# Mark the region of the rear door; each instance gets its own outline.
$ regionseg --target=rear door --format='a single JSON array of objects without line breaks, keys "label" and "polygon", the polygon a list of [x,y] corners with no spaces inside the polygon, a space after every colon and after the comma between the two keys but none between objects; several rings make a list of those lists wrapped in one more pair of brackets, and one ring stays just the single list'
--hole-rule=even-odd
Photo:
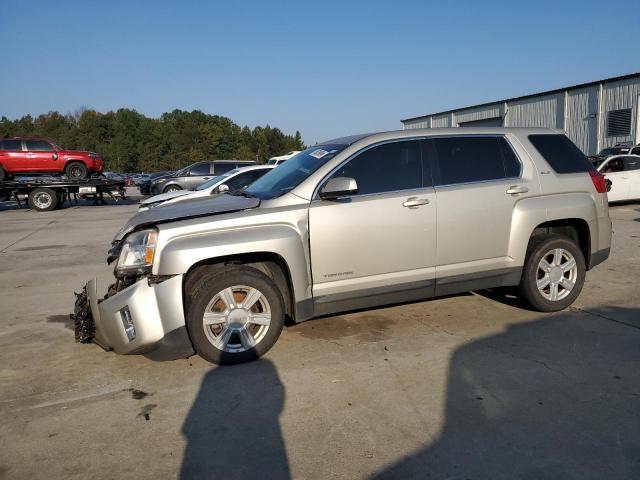
[{"label": "rear door", "polygon": [[25,153],[23,150],[23,142],[19,139],[8,139],[0,141],[0,165],[8,172],[23,172],[27,166],[25,163]]},{"label": "rear door", "polygon": [[49,172],[61,171],[61,167],[56,155],[53,145],[47,141],[43,140],[25,140],[26,150],[26,163],[28,164],[30,171]]},{"label": "rear door", "polygon": [[202,162],[193,165],[190,169],[188,176],[184,178],[183,183],[185,189],[192,190],[212,177],[211,170],[211,162]]},{"label": "rear door", "polygon": [[513,214],[516,202],[540,192],[531,166],[525,169],[510,143],[504,136],[480,135],[467,135],[435,138],[425,141],[426,154],[434,160],[434,178],[438,209],[437,214],[437,243],[436,294],[444,294],[468,289],[463,286],[485,277],[498,277],[515,271],[508,249]]}]

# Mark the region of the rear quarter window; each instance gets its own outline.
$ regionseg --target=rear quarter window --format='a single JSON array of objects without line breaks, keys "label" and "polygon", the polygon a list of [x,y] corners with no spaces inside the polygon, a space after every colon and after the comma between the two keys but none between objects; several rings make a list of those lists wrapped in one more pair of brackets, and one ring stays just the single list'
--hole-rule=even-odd
[{"label": "rear quarter window", "polygon": [[528,136],[529,140],[540,154],[549,164],[554,171],[560,174],[586,172],[595,170],[595,168],[578,147],[568,138],[564,135],[558,134],[534,134]]}]

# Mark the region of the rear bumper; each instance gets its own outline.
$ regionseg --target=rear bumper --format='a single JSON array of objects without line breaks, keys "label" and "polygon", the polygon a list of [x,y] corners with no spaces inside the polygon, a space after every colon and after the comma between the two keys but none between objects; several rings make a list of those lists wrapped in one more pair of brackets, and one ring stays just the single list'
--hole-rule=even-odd
[{"label": "rear bumper", "polygon": [[178,275],[160,283],[149,285],[148,280],[144,278],[125,289],[101,301],[99,299],[96,278],[87,283],[87,294],[95,328],[95,343],[119,354],[127,354],[148,353],[157,359],[183,358],[193,354],[193,348],[186,330],[183,310],[182,293],[182,275]]}]

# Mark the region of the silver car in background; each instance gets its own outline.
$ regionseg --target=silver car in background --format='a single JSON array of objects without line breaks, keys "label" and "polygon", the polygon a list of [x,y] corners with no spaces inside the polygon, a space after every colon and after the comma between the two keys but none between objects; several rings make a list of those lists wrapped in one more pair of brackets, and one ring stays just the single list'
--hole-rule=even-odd
[{"label": "silver car in background", "polygon": [[256,166],[241,167],[230,171],[224,174],[216,176],[198,186],[193,191],[187,190],[175,190],[150,197],[140,202],[139,211],[144,211],[148,209],[181,201],[208,197],[212,195],[241,190],[251,184],[276,166],[274,165],[254,165]]},{"label": "silver car in background", "polygon": [[215,161],[204,161],[195,163],[178,171],[171,175],[153,180],[150,185],[150,193],[153,195],[181,190],[193,190],[203,183],[209,180],[214,176],[220,175],[239,167],[255,165],[256,161],[234,160],[217,160]]}]

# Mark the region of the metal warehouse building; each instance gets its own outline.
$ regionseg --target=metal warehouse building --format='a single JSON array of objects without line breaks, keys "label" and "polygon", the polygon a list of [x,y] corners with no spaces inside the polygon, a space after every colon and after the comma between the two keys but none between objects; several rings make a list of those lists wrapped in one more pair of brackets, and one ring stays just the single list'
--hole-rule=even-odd
[{"label": "metal warehouse building", "polygon": [[622,142],[640,143],[640,73],[637,73],[594,82],[513,98],[401,120],[405,129],[422,128],[483,126],[534,127],[556,128],[565,130],[570,138],[588,155],[595,154],[603,148]]}]

